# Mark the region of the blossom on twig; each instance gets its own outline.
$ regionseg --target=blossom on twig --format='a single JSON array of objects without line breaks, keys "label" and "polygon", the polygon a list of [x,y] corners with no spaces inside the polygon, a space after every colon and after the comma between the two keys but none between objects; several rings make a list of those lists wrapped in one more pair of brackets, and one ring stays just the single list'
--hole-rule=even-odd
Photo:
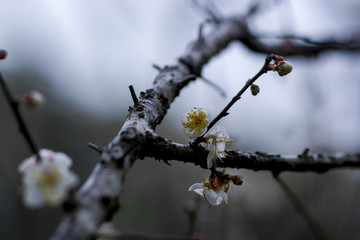
[{"label": "blossom on twig", "polygon": [[207,164],[208,168],[212,167],[216,162],[217,158],[222,159],[226,157],[225,150],[226,146],[231,142],[235,140],[231,139],[230,139],[229,135],[224,127],[220,126],[216,126],[213,130],[209,132],[204,136],[205,140],[205,142],[199,144],[204,148],[209,151],[209,153],[207,157]]},{"label": "blossom on twig", "polygon": [[209,204],[209,206],[213,205],[215,206],[219,205],[223,203],[227,204],[228,202],[228,196],[226,192],[220,188],[216,187],[211,187],[211,185],[208,181],[208,180],[202,183],[196,183],[191,186],[190,185],[189,191],[193,191],[202,196],[206,199]]},{"label": "blossom on twig", "polygon": [[45,205],[56,206],[61,204],[66,198],[70,189],[78,183],[78,177],[68,169],[72,166],[72,161],[66,154],[59,152],[53,152],[52,150],[44,149],[40,149],[39,154],[30,157],[26,159],[19,165],[18,170],[23,176],[23,186],[24,190],[23,195],[23,200],[25,205],[31,208],[37,208]]},{"label": "blossom on twig", "polygon": [[288,74],[292,71],[292,66],[289,62],[285,61],[283,57],[279,55],[273,54],[271,54],[273,61],[274,59],[274,64],[269,64],[267,67],[268,70],[274,71],[278,72],[279,76],[284,76]]},{"label": "blossom on twig", "polygon": [[206,180],[201,183],[196,183],[189,187],[188,191],[193,191],[206,199],[209,204],[209,208],[213,205],[215,206],[219,205],[223,203],[228,204],[228,197],[227,192],[229,188],[229,184],[232,182],[236,185],[242,185],[242,177],[237,175],[233,175],[227,174],[225,170],[221,172],[214,171]]},{"label": "blossom on twig", "polygon": [[210,114],[207,110],[200,108],[196,108],[196,107],[191,110],[183,115],[181,121],[184,128],[184,134],[190,138],[194,138],[203,135],[206,131],[210,121]]}]

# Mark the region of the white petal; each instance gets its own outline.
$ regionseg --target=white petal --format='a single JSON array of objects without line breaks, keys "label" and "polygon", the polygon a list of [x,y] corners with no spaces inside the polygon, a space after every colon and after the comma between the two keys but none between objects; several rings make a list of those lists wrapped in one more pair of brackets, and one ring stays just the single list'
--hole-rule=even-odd
[{"label": "white petal", "polygon": [[204,191],[206,192],[204,193],[205,197],[210,204],[215,206],[221,204],[216,200],[218,199],[218,195],[214,190],[210,189]]},{"label": "white petal", "polygon": [[226,143],[223,141],[219,142],[216,144],[216,152],[224,152],[224,151],[226,147]]},{"label": "white petal", "polygon": [[52,155],[53,151],[48,149],[43,148],[39,150],[39,155],[42,157],[49,157],[47,156]]},{"label": "white petal", "polygon": [[214,129],[214,135],[221,136],[221,137],[225,137],[229,138],[229,136],[226,129],[224,127],[220,126],[216,126]]},{"label": "white petal", "polygon": [[25,205],[30,208],[37,208],[41,207],[45,205],[45,201],[43,195],[40,191],[39,189],[29,188],[28,186],[28,190],[25,191],[24,194],[23,200]]},{"label": "white petal", "polygon": [[206,150],[208,150],[210,152],[215,152],[216,148],[214,141],[213,143],[213,138],[210,138],[209,140],[208,138]]},{"label": "white petal", "polygon": [[227,205],[228,201],[228,196],[226,192],[222,190],[218,192],[219,199],[221,199],[221,200],[220,204],[222,201],[225,202]]},{"label": "white petal", "polygon": [[203,183],[196,183],[191,186],[190,187],[188,190],[189,191],[193,191],[202,196],[203,196],[204,188],[204,187]]},{"label": "white petal", "polygon": [[71,158],[64,153],[60,152],[55,152],[53,155],[54,160],[60,165],[61,165],[68,168],[71,167],[72,163],[72,162]]},{"label": "white petal", "polygon": [[22,162],[20,164],[18,167],[18,171],[21,173],[24,173],[29,170],[30,167],[31,169],[34,164],[36,159],[36,156],[32,156],[26,159]]},{"label": "white petal", "polygon": [[214,163],[215,160],[216,162],[216,156],[214,159],[214,155],[212,155],[209,151],[207,158],[207,164],[208,168],[212,167]]},{"label": "white petal", "polygon": [[183,114],[181,118],[181,122],[182,124],[190,122],[189,121],[187,115],[187,113],[186,113],[184,114]]},{"label": "white petal", "polygon": [[190,129],[186,128],[183,128],[183,131],[186,136],[190,138],[191,137],[193,136],[193,133],[188,130]]}]

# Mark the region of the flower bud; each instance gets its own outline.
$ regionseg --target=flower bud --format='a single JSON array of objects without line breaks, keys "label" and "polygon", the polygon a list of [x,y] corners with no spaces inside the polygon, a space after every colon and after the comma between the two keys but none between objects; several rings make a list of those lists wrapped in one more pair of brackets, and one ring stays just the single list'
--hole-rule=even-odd
[{"label": "flower bud", "polygon": [[5,59],[7,55],[7,52],[4,50],[0,50],[0,60]]},{"label": "flower bud", "polygon": [[233,184],[237,185],[241,185],[243,182],[242,177],[237,175],[235,175],[231,177],[231,182],[232,180]]},{"label": "flower bud", "polygon": [[254,84],[252,84],[251,87],[251,91],[252,95],[256,96],[259,92],[260,90],[259,86]]},{"label": "flower bud", "polygon": [[292,70],[292,66],[289,62],[285,61],[280,61],[282,62],[279,62],[277,67],[278,69],[278,73],[281,77],[282,76],[289,74]]},{"label": "flower bud", "polygon": [[44,105],[45,103],[45,98],[43,94],[38,91],[36,91],[32,90],[32,91],[27,92],[25,96],[25,103],[26,103],[28,107],[33,108],[38,108]]}]

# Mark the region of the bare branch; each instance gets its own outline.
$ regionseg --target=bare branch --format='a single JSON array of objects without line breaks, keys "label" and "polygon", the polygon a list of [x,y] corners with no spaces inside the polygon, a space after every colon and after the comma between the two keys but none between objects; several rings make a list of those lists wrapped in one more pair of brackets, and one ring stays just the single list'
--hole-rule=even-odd
[{"label": "bare branch", "polygon": [[225,90],[223,90],[220,86],[206,78],[205,78],[202,76],[200,76],[200,79],[210,86],[216,91],[223,97],[226,98],[226,94]]},{"label": "bare branch", "polygon": [[[331,169],[346,168],[360,168],[360,153],[348,154],[336,153],[338,154],[319,153],[309,154],[306,150],[304,153],[297,155],[286,155],[270,154],[259,152],[245,152],[231,150],[226,151],[227,157],[222,161],[218,161],[217,167],[226,168],[248,169],[256,171],[263,170],[271,171],[276,175],[282,172],[287,171],[301,172],[308,171],[322,173]],[[143,150],[144,155],[141,157],[152,157],[159,160],[169,161],[170,160],[175,160],[187,163],[192,163],[206,169],[207,165],[206,161],[208,152],[201,147],[179,144],[155,135],[148,135],[151,140],[147,141],[148,145]]]},{"label": "bare branch", "polygon": [[[14,114],[20,130],[24,137],[29,147],[33,153],[37,155],[38,153],[38,149],[31,135],[19,110],[19,105],[14,99],[14,98],[10,92],[5,81],[0,71],[0,85],[4,92],[6,98],[9,103]],[[4,53],[0,53],[0,55],[5,55],[4,54]],[[2,58],[4,57],[0,56]]]},{"label": "bare branch", "polygon": [[300,200],[288,185],[279,177],[275,177],[275,179],[280,186],[291,201],[293,205],[297,211],[303,218],[307,224],[309,228],[313,234],[314,238],[320,240],[324,240],[328,239],[323,229],[316,219],[314,218],[309,210]]},{"label": "bare branch", "polygon": [[[346,39],[336,39],[330,38],[320,41],[315,41],[309,38],[292,35],[276,36],[265,36],[253,34],[248,28],[247,24],[243,22],[242,28],[244,35],[239,39],[246,47],[255,52],[266,53],[275,53],[284,56],[315,56],[320,53],[326,51],[332,50],[353,51],[360,51],[360,34],[355,34],[351,35]],[[270,44],[266,43],[266,39],[270,39],[271,38],[284,39],[283,43],[274,44]]]}]

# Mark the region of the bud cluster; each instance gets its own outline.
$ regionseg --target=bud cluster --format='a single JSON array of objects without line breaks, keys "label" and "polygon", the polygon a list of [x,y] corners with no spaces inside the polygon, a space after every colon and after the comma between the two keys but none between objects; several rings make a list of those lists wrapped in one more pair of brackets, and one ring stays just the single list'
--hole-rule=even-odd
[{"label": "bud cluster", "polygon": [[268,70],[274,71],[278,72],[279,76],[284,76],[288,74],[292,71],[292,66],[289,62],[285,61],[283,57],[279,55],[273,54],[271,55],[274,62],[274,64],[269,64],[268,66]]}]

